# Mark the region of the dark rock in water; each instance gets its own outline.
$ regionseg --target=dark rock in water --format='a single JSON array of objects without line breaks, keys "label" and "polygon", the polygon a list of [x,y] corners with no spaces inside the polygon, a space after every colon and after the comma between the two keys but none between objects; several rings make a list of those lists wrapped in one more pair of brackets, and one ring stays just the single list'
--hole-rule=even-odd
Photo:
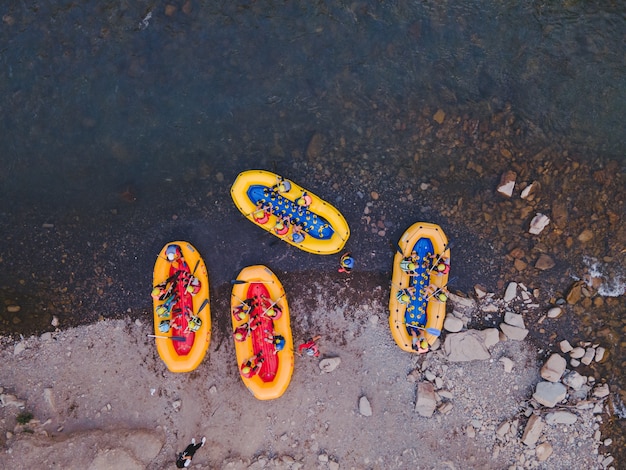
[{"label": "dark rock in water", "polygon": [[315,133],[311,138],[307,146],[306,153],[306,158],[310,161],[315,160],[321,156],[322,150],[324,143],[324,139],[323,135],[319,133]]},{"label": "dark rock in water", "polygon": [[550,256],[543,254],[541,254],[535,264],[535,268],[542,270],[546,270],[550,269],[555,266],[555,262],[554,261]]}]

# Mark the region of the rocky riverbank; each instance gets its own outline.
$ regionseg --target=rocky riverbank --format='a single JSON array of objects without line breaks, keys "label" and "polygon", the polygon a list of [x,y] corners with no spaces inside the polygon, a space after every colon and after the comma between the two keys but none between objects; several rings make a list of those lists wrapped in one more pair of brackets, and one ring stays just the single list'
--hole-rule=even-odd
[{"label": "rocky riverbank", "polygon": [[[2,341],[0,381],[2,404],[0,410],[3,452],[0,461],[3,468],[120,468],[171,468],[175,451],[181,451],[191,438],[207,436],[207,444],[194,457],[195,468],[283,468],[287,469],[310,468],[459,468],[527,469],[615,468],[610,452],[611,436],[602,434],[601,427],[608,415],[606,382],[576,368],[574,349],[567,351],[570,338],[562,336],[556,350],[537,349],[528,333],[542,326],[527,321],[533,311],[545,309],[523,285],[517,284],[502,296],[479,289],[474,299],[453,295],[442,343],[426,356],[407,355],[393,343],[386,320],[385,293],[379,286],[365,303],[348,300],[340,304],[322,294],[328,286],[318,285],[313,292],[315,308],[309,310],[297,299],[291,306],[295,331],[308,331],[312,317],[321,336],[322,359],[297,358],[292,384],[281,399],[270,402],[255,401],[238,377],[230,338],[214,337],[208,358],[192,374],[176,375],[169,373],[156,354],[152,342],[145,337],[151,326],[139,320],[111,320],[15,341],[5,337]],[[472,322],[487,315],[495,321],[492,328],[472,328]],[[602,359],[596,346],[591,360]]]}]

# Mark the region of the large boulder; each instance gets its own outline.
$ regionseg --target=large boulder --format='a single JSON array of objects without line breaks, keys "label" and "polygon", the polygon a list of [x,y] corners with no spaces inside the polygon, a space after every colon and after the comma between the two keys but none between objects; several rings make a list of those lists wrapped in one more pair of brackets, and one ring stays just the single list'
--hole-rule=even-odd
[{"label": "large boulder", "polygon": [[433,384],[429,382],[419,382],[417,388],[417,395],[415,407],[415,411],[424,417],[431,417],[436,409],[437,402]]},{"label": "large boulder", "polygon": [[476,360],[485,360],[491,357],[484,341],[484,337],[479,331],[473,330],[457,333],[447,335],[444,344],[444,351],[448,360],[452,362],[466,362]]},{"label": "large boulder", "polygon": [[544,406],[552,408],[566,397],[567,391],[566,387],[560,383],[542,381],[537,384],[533,398],[539,403]]}]

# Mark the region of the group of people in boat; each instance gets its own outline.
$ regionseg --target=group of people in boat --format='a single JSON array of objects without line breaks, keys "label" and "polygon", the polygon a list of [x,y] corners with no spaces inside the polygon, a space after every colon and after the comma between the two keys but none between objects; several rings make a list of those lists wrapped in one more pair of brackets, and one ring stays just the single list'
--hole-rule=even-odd
[{"label": "group of people in boat", "polygon": [[[262,328],[262,337],[263,341],[273,346],[273,355],[284,349],[286,342],[283,336],[275,333],[273,327],[273,321],[279,319],[282,315],[282,310],[278,305],[278,300],[273,302],[264,295],[259,299],[250,298],[243,300],[240,299],[241,303],[233,309],[232,314],[236,321],[243,323],[236,328],[233,333],[233,337],[235,341],[240,342],[246,341],[250,335],[258,329]],[[264,359],[262,351],[259,352],[241,364],[240,369],[241,375],[249,379],[259,372]]]},{"label": "group of people in boat", "polygon": [[[312,202],[312,197],[305,191],[297,198],[293,201],[286,199],[282,194],[290,191],[292,186],[290,182],[278,176],[276,184],[264,190],[264,198],[257,201],[255,209],[252,214],[254,221],[261,225],[269,223],[271,214],[275,216],[276,220],[272,229],[277,236],[282,237],[289,235],[294,243],[302,243],[314,227],[318,221],[317,215],[311,213],[308,209]],[[321,232],[328,225],[322,225],[317,229]],[[311,224],[305,221],[311,219]]]},{"label": "group of people in boat", "polygon": [[[429,281],[431,272],[436,276],[442,276],[448,274],[450,270],[450,259],[443,254],[439,255],[435,254],[427,254],[421,261],[415,251],[412,251],[410,255],[403,258],[400,262],[400,269],[411,277],[416,277],[421,276]],[[414,284],[402,289],[398,289],[396,296],[397,301],[401,304],[408,305],[413,301],[417,299],[418,294],[426,303],[432,299],[444,303],[447,301],[449,293],[445,286],[439,286],[430,282],[423,287],[419,291]],[[411,335],[412,345],[412,349],[420,353],[428,352],[429,348],[429,344],[424,335],[425,330],[423,325],[415,322],[413,323],[406,322],[407,330]]]},{"label": "group of people in boat", "polygon": [[166,258],[171,263],[171,267],[174,272],[169,278],[153,287],[152,298],[163,302],[156,307],[156,312],[159,319],[158,329],[160,333],[167,333],[171,330],[177,334],[186,334],[198,331],[202,324],[202,320],[192,310],[189,306],[190,302],[181,301],[183,296],[194,296],[201,290],[201,281],[191,273],[188,265],[182,256],[182,252],[179,246],[172,244],[166,248]]}]

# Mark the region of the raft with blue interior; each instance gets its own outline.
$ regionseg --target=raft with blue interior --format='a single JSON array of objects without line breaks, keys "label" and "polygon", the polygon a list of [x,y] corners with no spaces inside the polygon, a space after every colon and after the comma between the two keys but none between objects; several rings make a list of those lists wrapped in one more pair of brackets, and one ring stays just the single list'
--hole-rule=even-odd
[{"label": "raft with blue interior", "polygon": [[231,195],[236,206],[247,219],[284,241],[305,251],[317,254],[333,254],[339,252],[344,246],[350,235],[350,231],[347,222],[341,213],[329,203],[293,182],[271,172],[263,170],[248,170],[239,174],[231,188]]},{"label": "raft with blue interior", "polygon": [[390,313],[389,322],[393,338],[400,348],[408,352],[419,353],[427,352],[440,335],[446,313],[446,308],[448,275],[450,267],[450,251],[447,237],[440,226],[431,223],[417,222],[407,229],[399,241],[394,259],[391,290],[389,306]]}]

